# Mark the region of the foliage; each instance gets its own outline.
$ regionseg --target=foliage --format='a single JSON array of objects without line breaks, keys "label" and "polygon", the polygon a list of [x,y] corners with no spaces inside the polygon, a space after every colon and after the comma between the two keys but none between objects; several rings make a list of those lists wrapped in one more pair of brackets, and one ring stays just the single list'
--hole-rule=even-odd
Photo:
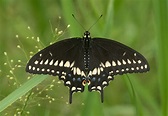
[{"label": "foliage", "polygon": [[[76,116],[81,115],[86,116],[103,116],[101,115],[107,116],[111,115],[118,116],[132,116],[136,115],[143,116],[149,116],[168,115],[168,102],[167,98],[168,94],[167,78],[168,78],[167,68],[168,64],[167,59],[167,41],[168,36],[167,32],[168,28],[167,9],[168,11],[167,1],[151,0],[108,0],[104,1],[100,0],[78,1],[68,0],[50,0],[46,1],[42,0],[26,0],[24,1],[0,0],[0,55],[0,83],[1,81],[0,90],[0,111],[3,110],[0,115],[39,115],[43,116],[62,115]],[[51,43],[68,37],[81,36],[85,30],[76,22],[72,16],[73,13],[78,20],[84,27],[87,30],[98,18],[103,13],[103,17],[90,30],[92,36],[112,38],[133,48],[143,54],[148,60],[151,68],[150,72],[142,74],[130,74],[116,77],[104,91],[104,104],[100,103],[99,93],[95,92],[87,92],[87,87],[85,93],[74,93],[73,102],[70,106],[68,103],[68,89],[59,81],[57,77],[48,76],[36,76],[28,74],[25,71],[26,62],[33,54]]]}]

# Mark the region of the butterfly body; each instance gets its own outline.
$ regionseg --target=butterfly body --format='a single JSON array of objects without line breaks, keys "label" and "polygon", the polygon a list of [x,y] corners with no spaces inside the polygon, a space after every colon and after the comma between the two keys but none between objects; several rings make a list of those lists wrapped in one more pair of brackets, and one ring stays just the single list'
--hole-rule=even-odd
[{"label": "butterfly body", "polygon": [[118,74],[121,75],[127,73],[140,73],[149,71],[149,65],[146,59],[139,53],[131,48],[113,40],[102,38],[90,38],[90,34],[87,30],[84,34],[83,38],[79,38],[79,37],[67,39],[57,42],[47,47],[40,51],[31,58],[28,63],[26,67],[26,71],[30,73],[37,74],[47,74],[60,77],[59,79],[64,81],[64,85],[69,87],[69,102],[72,103],[72,94],[76,92],[83,92],[85,84],[88,84],[88,89],[90,92],[94,90],[100,92],[101,96],[101,100],[103,103],[103,91],[105,87],[109,85],[110,80],[113,80],[114,76]]}]

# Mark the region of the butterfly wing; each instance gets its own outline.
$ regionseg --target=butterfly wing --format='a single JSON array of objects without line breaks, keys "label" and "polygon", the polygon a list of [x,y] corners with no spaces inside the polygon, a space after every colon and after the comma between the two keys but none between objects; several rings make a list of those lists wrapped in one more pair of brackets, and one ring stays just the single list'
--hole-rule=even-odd
[{"label": "butterfly wing", "polygon": [[[81,70],[84,70],[84,65],[80,62],[83,62],[83,54],[82,43],[81,38],[70,38],[72,39],[68,39],[57,42],[45,48],[33,56],[29,61],[26,67],[26,72],[32,73],[35,74],[47,74],[60,77],[59,78],[59,79],[64,81],[64,85],[69,87],[70,95],[69,101],[71,104],[72,100],[72,96],[73,92],[79,92],[77,91],[83,92],[84,90],[84,86],[80,83],[82,83],[83,77]],[[80,67],[80,69],[78,68],[76,67]]]},{"label": "butterfly wing", "polygon": [[127,73],[140,73],[149,71],[149,65],[146,59],[141,54],[129,47],[116,41],[102,38],[93,38],[91,46],[92,46],[90,59],[92,63],[90,67],[91,71],[90,71],[88,76],[89,76],[91,80],[91,84],[88,86],[88,90],[91,91],[96,90],[100,92],[101,94],[101,101],[103,102],[103,88],[109,85],[109,81],[113,79],[114,75],[120,74],[121,75]]}]

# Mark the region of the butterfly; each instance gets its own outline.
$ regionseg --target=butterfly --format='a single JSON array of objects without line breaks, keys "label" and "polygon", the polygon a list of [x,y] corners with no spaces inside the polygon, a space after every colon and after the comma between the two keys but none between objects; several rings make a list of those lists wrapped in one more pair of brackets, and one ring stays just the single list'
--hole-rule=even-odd
[{"label": "butterfly", "polygon": [[120,75],[128,73],[141,73],[146,72],[150,70],[149,64],[143,55],[131,48],[123,44],[116,41],[104,38],[94,37],[96,38],[91,38],[89,31],[85,31],[83,37],[79,37],[64,39],[66,40],[59,41],[45,48],[34,55],[28,62],[26,68],[26,72],[34,74],[46,74],[54,76],[58,76],[60,80],[63,80],[65,86],[69,87],[69,103],[72,104],[72,97],[73,93],[78,92],[83,92],[86,84],[88,84],[88,89],[91,93],[91,91],[96,91],[100,92],[101,98],[101,102],[105,101],[104,100],[103,94],[105,86],[108,86],[110,81],[113,80],[115,75]]}]

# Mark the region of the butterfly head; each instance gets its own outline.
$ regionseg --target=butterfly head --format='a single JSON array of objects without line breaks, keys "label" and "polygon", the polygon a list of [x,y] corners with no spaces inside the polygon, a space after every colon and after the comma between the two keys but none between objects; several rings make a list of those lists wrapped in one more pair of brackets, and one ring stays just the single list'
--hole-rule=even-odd
[{"label": "butterfly head", "polygon": [[84,34],[83,38],[91,38],[90,33],[89,31],[85,31]]}]

